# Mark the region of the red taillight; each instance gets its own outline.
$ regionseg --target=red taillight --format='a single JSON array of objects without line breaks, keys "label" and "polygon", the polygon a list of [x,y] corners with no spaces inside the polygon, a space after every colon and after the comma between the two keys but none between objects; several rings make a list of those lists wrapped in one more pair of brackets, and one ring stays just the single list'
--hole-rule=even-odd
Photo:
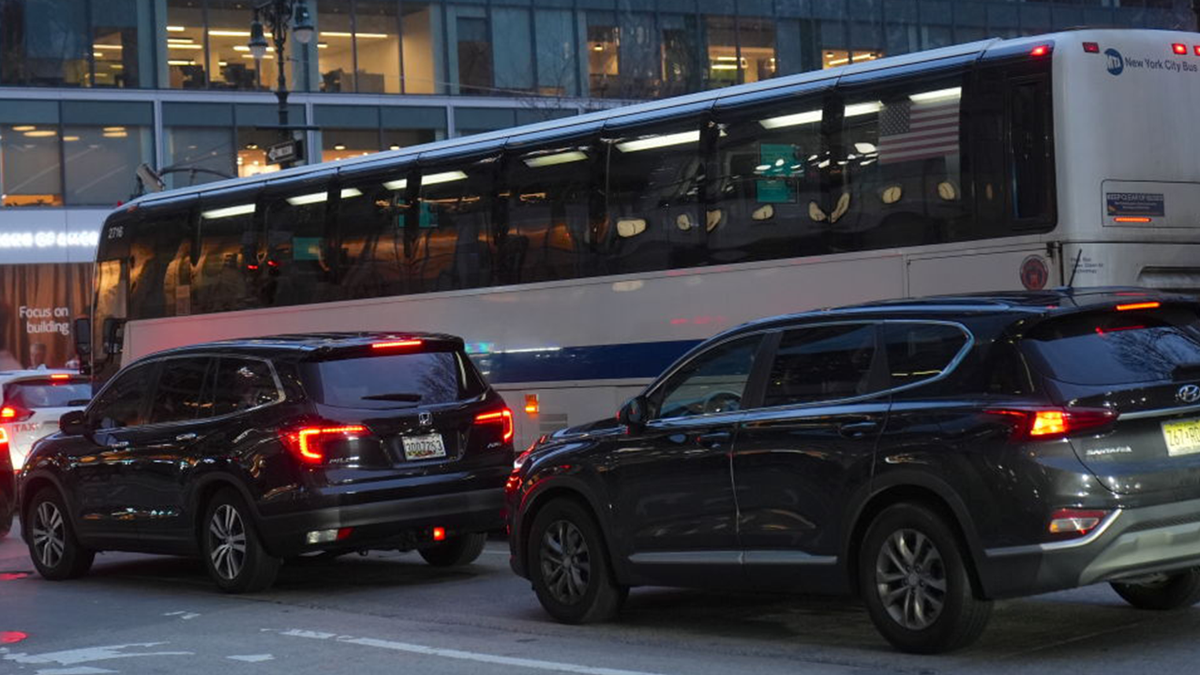
[{"label": "red taillight", "polygon": [[1094,42],[1083,42],[1083,48],[1086,53],[1099,53],[1100,49],[1098,43]]},{"label": "red taillight", "polygon": [[0,427],[0,451],[6,452],[8,445],[8,438],[6,430]]},{"label": "red taillight", "polygon": [[525,400],[524,411],[531,416],[538,414],[540,409],[538,394],[525,394]]},{"label": "red taillight", "polygon": [[1063,508],[1052,513],[1048,526],[1049,533],[1058,535],[1083,536],[1100,525],[1110,512],[1103,510],[1087,510]]},{"label": "red taillight", "polygon": [[1200,45],[1195,45],[1194,50],[1195,55],[1200,56]]},{"label": "red taillight", "polygon": [[1172,43],[1172,50],[1174,54],[1181,55],[1186,55],[1188,52],[1187,45],[1180,43]]},{"label": "red taillight", "polygon": [[52,374],[49,378],[53,381],[62,381],[70,379],[71,375],[67,374]]},{"label": "red taillight", "polygon": [[0,422],[19,422],[27,420],[33,416],[33,411],[16,406],[5,406],[0,409]]},{"label": "red taillight", "polygon": [[369,434],[369,430],[363,425],[345,425],[343,426],[312,426],[304,427],[283,433],[281,437],[285,445],[300,458],[303,463],[318,464],[324,463],[326,456],[324,444],[330,440],[338,438],[351,440]]},{"label": "red taillight", "polygon": [[1049,54],[1051,50],[1051,45],[1038,45],[1031,50],[1030,55],[1033,57],[1043,57]]},{"label": "red taillight", "polygon": [[1127,223],[1149,223],[1153,220],[1149,217],[1120,216],[1113,218],[1114,222]]},{"label": "red taillight", "polygon": [[1105,408],[1068,408],[1062,409],[1044,408],[1008,408],[986,410],[988,414],[1003,415],[1009,417],[1016,421],[1011,438],[1015,441],[1042,441],[1055,440],[1088,431],[1099,431],[1115,422],[1118,416],[1118,412]]},{"label": "red taillight", "polygon": [[1160,307],[1162,303],[1155,301],[1145,302],[1116,305],[1116,311],[1126,311],[1148,309],[1155,309]]},{"label": "red taillight", "polygon": [[375,349],[405,348],[414,347],[418,347],[422,345],[422,340],[416,339],[414,340],[403,340],[373,343],[370,348]]},{"label": "red taillight", "polygon": [[440,542],[446,540],[446,533],[445,528],[441,527],[434,527],[432,530],[432,537],[434,541]]},{"label": "red taillight", "polygon": [[483,413],[476,416],[475,420],[475,424],[502,424],[502,441],[507,442],[512,440],[515,434],[515,429],[512,411],[506,407],[498,411],[489,413]]}]

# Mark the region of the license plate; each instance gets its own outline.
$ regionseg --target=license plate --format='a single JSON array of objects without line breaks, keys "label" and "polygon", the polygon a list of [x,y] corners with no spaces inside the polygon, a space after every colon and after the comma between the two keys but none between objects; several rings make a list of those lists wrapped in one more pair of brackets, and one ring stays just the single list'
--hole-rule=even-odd
[{"label": "license plate", "polygon": [[405,459],[411,461],[442,457],[446,456],[443,438],[440,434],[427,434],[429,435],[406,437],[402,438]]},{"label": "license plate", "polygon": [[1175,456],[1200,453],[1200,419],[1193,419],[1168,422],[1163,422],[1161,425],[1169,456]]}]

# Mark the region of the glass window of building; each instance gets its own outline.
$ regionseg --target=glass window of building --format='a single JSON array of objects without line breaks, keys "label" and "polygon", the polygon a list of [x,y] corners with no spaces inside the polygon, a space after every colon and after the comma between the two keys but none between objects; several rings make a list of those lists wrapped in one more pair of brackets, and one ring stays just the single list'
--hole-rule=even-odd
[{"label": "glass window of building", "polygon": [[[211,87],[221,89],[252,90],[272,87],[277,77],[276,70],[279,60],[274,47],[269,45],[261,61],[253,57],[247,44],[250,37],[249,25],[253,16],[250,0],[208,0],[208,56],[207,65]],[[272,42],[273,35],[267,29],[266,34],[268,42]],[[290,40],[287,49],[291,50],[297,42]]]},{"label": "glass window of building", "polygon": [[679,15],[665,14],[660,16],[660,24],[662,43],[662,65],[663,95],[668,96],[679,95],[695,91],[700,88],[701,69],[699,65],[700,44],[697,17],[690,15]]},{"label": "glass window of building", "polygon": [[622,96],[626,98],[643,99],[655,98],[661,95],[661,51],[654,13],[648,12],[634,12],[624,11],[619,13],[620,41],[619,45],[622,86]]},{"label": "glass window of building", "polygon": [[621,96],[620,79],[619,32],[613,13],[590,11],[586,14],[587,28],[587,44],[589,83],[589,94],[594,97],[617,97]]},{"label": "glass window of building", "polygon": [[492,47],[489,24],[482,8],[456,7],[455,12],[455,49],[452,56],[456,58],[459,93],[466,95],[491,95],[494,85],[494,71]]},{"label": "glass window of building", "polygon": [[738,83],[739,73],[739,62],[737,48],[735,18],[724,16],[709,16],[705,18],[706,24],[708,63],[708,88],[729,86]]},{"label": "glass window of building", "polygon": [[358,92],[377,93],[398,93],[402,91],[400,73],[400,44],[398,6],[394,0],[358,0],[355,4],[355,24],[358,28],[354,38],[356,47],[357,69],[355,78]]},{"label": "glass window of building", "polygon": [[[139,48],[139,22],[143,19],[148,19],[148,5],[134,0],[107,0],[103,2],[93,2],[91,6],[92,20],[94,71],[93,85],[100,87],[152,87],[152,68],[142,68],[142,52],[149,54],[149,45]],[[143,25],[150,25],[147,20]]]},{"label": "glass window of building", "polygon": [[875,60],[884,57],[883,50],[851,50],[843,49],[827,48],[822,50],[822,68],[827,69],[847,65],[851,63],[857,63]]},{"label": "glass window of building", "polygon": [[439,140],[443,136],[433,129],[383,129],[383,147],[389,150],[397,150],[407,147],[429,143]]},{"label": "glass window of building", "polygon": [[739,17],[738,22],[739,50],[739,61],[743,83],[755,82],[773,77],[777,74],[776,53],[776,29],[773,21],[761,18]]},{"label": "glass window of building", "polygon": [[[0,124],[0,206],[63,206],[60,152],[60,138],[55,109],[53,122]],[[14,121],[10,116],[0,112],[6,122]],[[1,109],[16,104],[5,102],[0,105]],[[35,119],[48,119],[38,114]]]},{"label": "glass window of building", "polygon": [[317,39],[318,69],[320,77],[320,91],[334,93],[356,91],[354,78],[355,72],[353,47],[354,43],[354,31],[349,2],[342,0],[320,0],[317,4],[316,27],[318,31]]},{"label": "glass window of building", "polygon": [[570,10],[539,9],[534,12],[538,90],[540,94],[552,96],[579,96],[578,81],[578,62],[576,56],[575,24]]},{"label": "glass window of building", "polygon": [[0,83],[14,85],[60,87],[89,85],[89,31],[86,20],[87,13],[76,8],[65,9],[63,3],[55,0],[5,0],[0,7]]},{"label": "glass window of building", "polygon": [[441,74],[441,15],[440,6],[406,1],[402,5],[402,15],[401,19],[402,41],[403,92],[411,94],[433,94],[443,92],[441,82],[445,79]]},{"label": "glass window of building", "polygon": [[435,107],[387,107],[380,108],[380,119],[382,130],[382,149],[397,150],[402,148],[431,142],[445,138],[447,122],[444,108]]},{"label": "glass window of building", "polygon": [[62,135],[66,193],[66,203],[73,205],[115,206],[119,202],[129,200],[136,191],[136,169],[142,162],[152,162],[153,146],[150,127],[122,124],[111,124],[103,126],[64,126]]},{"label": "glass window of building", "polygon": [[321,132],[322,142],[321,162],[333,161],[357,157],[377,152],[381,149],[378,129],[334,128],[323,128]]},{"label": "glass window of building", "polygon": [[278,171],[282,168],[277,164],[269,164],[266,152],[271,145],[282,141],[278,130],[260,129],[242,126],[237,129],[237,177],[245,177]]},{"label": "glass window of building", "polygon": [[177,126],[165,128],[165,142],[166,164],[172,171],[168,172],[164,169],[164,179],[171,189],[216,181],[236,176],[233,129],[226,127],[203,127]]},{"label": "glass window of building", "polygon": [[492,10],[491,16],[496,34],[504,37],[494,45],[495,87],[507,91],[529,91],[534,89],[533,39],[531,31],[531,21],[529,9],[497,7]]},{"label": "glass window of building", "polygon": [[168,0],[166,6],[167,14],[165,30],[167,43],[161,53],[165,53],[165,70],[160,67],[160,79],[165,75],[165,79],[170,88],[183,89],[202,89],[207,87],[207,72],[205,66],[205,51],[204,13],[202,0]]}]

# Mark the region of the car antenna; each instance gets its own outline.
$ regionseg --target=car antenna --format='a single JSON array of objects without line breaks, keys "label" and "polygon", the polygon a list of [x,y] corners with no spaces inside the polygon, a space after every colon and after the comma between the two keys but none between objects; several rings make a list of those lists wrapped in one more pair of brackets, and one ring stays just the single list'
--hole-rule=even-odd
[{"label": "car antenna", "polygon": [[1067,284],[1067,289],[1069,293],[1073,290],[1073,283],[1080,264],[1083,251],[1082,248],[1078,252],[1075,261],[1073,265],[1071,274]]}]

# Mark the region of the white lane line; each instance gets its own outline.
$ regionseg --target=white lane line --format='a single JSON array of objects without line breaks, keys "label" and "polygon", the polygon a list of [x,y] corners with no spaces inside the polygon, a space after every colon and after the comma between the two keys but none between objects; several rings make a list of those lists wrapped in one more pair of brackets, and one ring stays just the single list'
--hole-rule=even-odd
[{"label": "white lane line", "polygon": [[[430,656],[547,671],[573,673],[581,675],[657,675],[649,672],[588,666],[568,663],[502,656],[461,650],[438,648],[371,638],[357,638],[350,636],[340,635],[335,638],[339,642]],[[316,639],[330,639],[335,634],[298,630],[290,630],[280,633],[286,636]]]},{"label": "white lane line", "polygon": [[151,643],[135,643],[92,647],[33,655],[22,653],[9,653],[4,655],[5,660],[26,664],[48,664],[55,663],[66,666],[106,660],[138,657],[167,656],[177,655],[184,656],[195,655],[192,651],[169,651],[128,653],[121,651],[131,647],[153,647],[168,643],[162,642]]},{"label": "white lane line", "polygon": [[251,663],[257,663],[266,661],[275,660],[272,654],[258,654],[256,655],[232,655],[225,657],[232,660],[233,660]]},{"label": "white lane line", "polygon": [[162,616],[177,616],[183,620],[189,620],[200,617],[202,615],[198,613],[179,611],[166,613]]},{"label": "white lane line", "polygon": [[36,675],[103,675],[117,673],[117,671],[87,666],[78,666],[80,667],[64,668],[42,669],[36,671]]}]

